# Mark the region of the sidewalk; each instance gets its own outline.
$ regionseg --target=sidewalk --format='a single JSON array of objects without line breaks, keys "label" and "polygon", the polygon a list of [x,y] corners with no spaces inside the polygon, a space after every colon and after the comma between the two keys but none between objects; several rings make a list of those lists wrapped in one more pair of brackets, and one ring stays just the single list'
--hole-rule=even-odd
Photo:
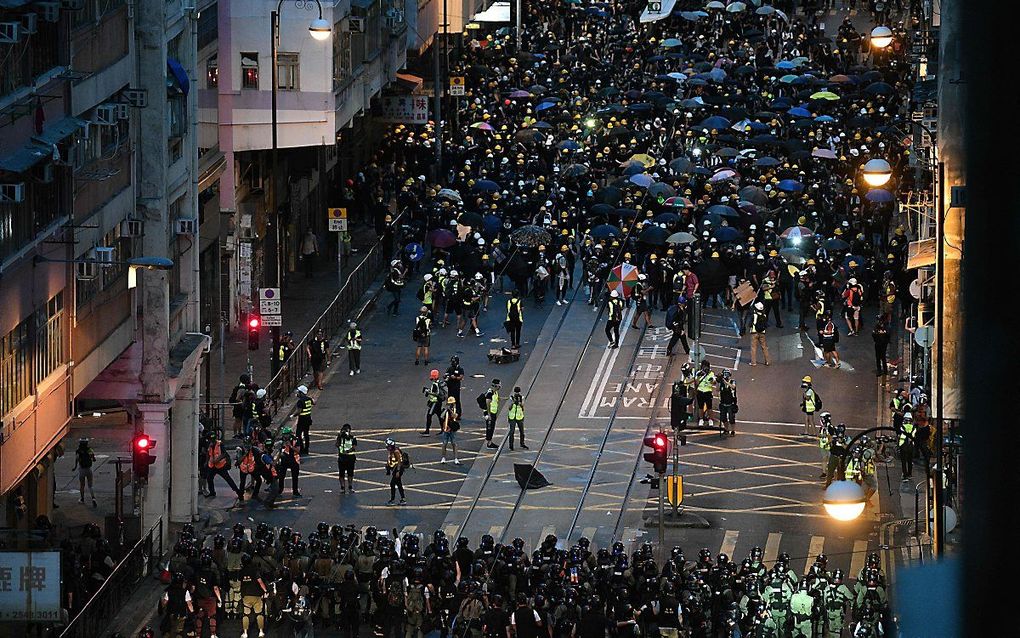
[{"label": "sidewalk", "polygon": [[[283,291],[283,310],[284,324],[281,328],[282,332],[292,331],[296,342],[301,340],[340,289],[336,260],[328,258],[335,252],[334,248],[322,250],[312,278],[306,278],[301,268],[289,275],[286,286]],[[211,354],[212,374],[210,397],[203,396],[202,402],[226,402],[240,375],[248,372],[249,356],[254,380],[262,387],[270,380],[270,361],[272,342],[268,329],[263,329],[260,341],[260,348],[256,351],[248,351],[247,332],[243,325],[232,332],[227,332],[223,344],[215,345]],[[352,254],[344,268],[344,278],[358,264],[368,249],[377,243],[378,239],[373,227],[363,224],[352,226]]]}]

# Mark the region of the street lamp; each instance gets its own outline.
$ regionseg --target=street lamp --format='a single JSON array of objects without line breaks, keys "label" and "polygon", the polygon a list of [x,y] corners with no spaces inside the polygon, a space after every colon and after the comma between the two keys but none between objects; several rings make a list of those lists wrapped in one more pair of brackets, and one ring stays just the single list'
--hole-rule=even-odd
[{"label": "street lamp", "polygon": [[864,511],[866,504],[865,493],[861,486],[852,480],[833,481],[825,491],[823,498],[823,504],[829,516],[840,521],[850,521],[859,517]]},{"label": "street lamp", "polygon": [[893,35],[891,29],[885,26],[876,26],[871,32],[871,36],[870,41],[872,46],[878,49],[883,49],[887,47],[892,43]]},{"label": "street lamp", "polygon": [[889,181],[892,175],[892,169],[890,165],[886,160],[880,158],[876,158],[870,160],[863,165],[862,171],[865,182],[871,187],[876,188],[883,186]]},{"label": "street lamp", "polygon": [[[279,0],[276,10],[271,13],[271,58],[272,62],[271,79],[271,128],[272,144],[271,159],[273,182],[269,192],[269,214],[273,226],[274,252],[268,260],[271,265],[269,271],[273,277],[269,285],[282,288],[283,271],[282,254],[282,234],[278,203],[276,182],[279,175],[278,156],[278,43],[280,26],[279,21],[284,0]],[[309,26],[309,33],[316,41],[324,41],[331,36],[331,24],[323,18],[321,0],[315,0],[318,10],[318,17],[312,20]],[[271,329],[274,351],[274,355],[279,347],[280,330],[278,326]]]}]

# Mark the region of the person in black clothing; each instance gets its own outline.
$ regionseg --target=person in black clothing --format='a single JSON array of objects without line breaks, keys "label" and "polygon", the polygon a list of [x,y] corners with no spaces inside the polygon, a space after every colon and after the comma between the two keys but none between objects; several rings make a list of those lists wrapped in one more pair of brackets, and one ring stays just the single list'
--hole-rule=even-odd
[{"label": "person in black clothing", "polygon": [[872,333],[872,337],[874,342],[876,362],[876,376],[883,376],[888,374],[888,369],[887,352],[890,341],[890,334],[885,319],[884,315],[878,315],[876,319],[876,324]]},{"label": "person in black clothing", "polygon": [[245,373],[239,376],[239,382],[233,389],[230,396],[229,401],[233,405],[232,414],[234,421],[234,426],[233,430],[235,439],[239,437],[242,431],[243,422],[246,417],[244,409],[243,400],[251,385],[251,377]]},{"label": "person in black clothing", "polygon": [[286,436],[279,463],[280,469],[279,473],[277,493],[282,493],[284,487],[284,483],[287,471],[290,470],[292,483],[292,495],[297,498],[302,496],[299,491],[300,459],[299,445],[292,436]]},{"label": "person in black clothing", "polygon": [[384,285],[385,289],[391,294],[391,302],[386,306],[387,312],[395,316],[399,315],[399,308],[402,290],[405,284],[405,274],[402,266],[400,260],[392,260],[389,274]]},{"label": "person in black clothing", "polygon": [[[502,604],[503,600],[501,594],[495,594],[490,599],[490,607],[484,613],[482,617],[482,633],[484,638],[511,638],[509,616]],[[603,635],[598,638],[604,638]]]},{"label": "person in black clothing", "polygon": [[687,324],[686,298],[682,296],[677,298],[676,303],[668,309],[665,320],[666,326],[671,330],[672,334],[667,346],[666,356],[672,356],[672,352],[677,343],[680,342],[684,349],[685,353],[690,354],[690,349],[686,334]]},{"label": "person in black clothing", "polygon": [[242,565],[240,573],[240,591],[242,606],[242,634],[247,636],[251,621],[251,615],[256,618],[259,635],[263,635],[265,620],[263,613],[264,599],[267,593],[267,589],[265,583],[262,579],[259,569],[254,565],[250,554],[243,554],[241,559]]},{"label": "person in black clothing", "polygon": [[517,607],[511,615],[510,620],[514,638],[538,638],[544,632],[542,620],[540,616],[529,604],[527,596],[520,592],[517,597]]},{"label": "person in black clothing", "polygon": [[313,373],[313,382],[317,389],[322,389],[322,375],[328,361],[329,347],[329,341],[325,338],[323,329],[321,327],[306,346]]},{"label": "person in black clothing", "polygon": [[78,473],[80,494],[79,503],[84,503],[84,496],[86,483],[87,483],[92,502],[93,507],[97,507],[97,502],[95,498],[93,487],[93,475],[92,468],[96,458],[87,438],[83,437],[79,440],[79,445],[75,452],[75,463],[72,471],[77,470]]},{"label": "person in black clothing", "polygon": [[610,630],[610,623],[609,618],[605,615],[602,604],[594,603],[584,608],[583,612],[571,632],[571,638],[604,638]]},{"label": "person in black clothing", "polygon": [[447,392],[448,397],[454,398],[456,403],[456,410],[457,414],[463,414],[461,402],[461,385],[465,375],[464,367],[461,367],[459,357],[455,355],[450,358],[450,364],[445,373]]}]

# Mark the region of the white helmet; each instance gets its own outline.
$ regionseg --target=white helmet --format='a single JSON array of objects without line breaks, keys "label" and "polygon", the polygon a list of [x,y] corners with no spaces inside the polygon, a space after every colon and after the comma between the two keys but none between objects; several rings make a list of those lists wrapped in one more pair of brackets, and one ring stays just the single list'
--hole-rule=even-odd
[{"label": "white helmet", "polygon": [[483,277],[482,273],[479,272],[474,275],[474,278],[479,281],[483,279]]},{"label": "white helmet", "polygon": [[256,398],[261,399],[265,397],[267,393],[265,389],[264,388],[260,388],[255,394]]},{"label": "white helmet", "polygon": [[445,268],[440,268],[438,272],[439,275],[443,276],[447,275],[447,272]]},{"label": "white helmet", "polygon": [[857,284],[857,279],[852,277],[848,279],[848,284],[851,286],[856,286]]},{"label": "white helmet", "polygon": [[424,280],[426,281],[430,281],[432,278],[432,274],[430,273],[426,273],[424,276]]},{"label": "white helmet", "polygon": [[764,305],[762,302],[758,302],[754,304],[754,308],[759,311],[765,310],[764,309]]},{"label": "white helmet", "polygon": [[451,269],[450,274],[452,277],[456,277],[460,275],[459,274],[457,270],[452,270]]},{"label": "white helmet", "polygon": [[307,386],[303,385],[301,385],[297,387],[296,391],[300,394],[307,394],[308,390]]},{"label": "white helmet", "polygon": [[612,290],[610,294],[611,297],[613,298],[617,298],[620,296],[618,291],[616,290]]}]

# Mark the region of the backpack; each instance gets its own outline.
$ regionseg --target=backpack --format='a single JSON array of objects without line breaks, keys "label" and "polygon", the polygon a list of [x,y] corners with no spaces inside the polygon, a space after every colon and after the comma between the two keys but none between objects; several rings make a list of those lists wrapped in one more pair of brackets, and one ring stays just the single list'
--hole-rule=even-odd
[{"label": "backpack", "polygon": [[476,401],[479,407],[483,410],[487,410],[488,405],[487,398],[487,392],[484,392],[476,397]]},{"label": "backpack", "polygon": [[403,586],[401,580],[394,580],[388,585],[387,598],[387,602],[390,607],[397,608],[402,608],[404,604],[403,593]]},{"label": "backpack", "polygon": [[419,614],[423,613],[425,608],[424,601],[424,595],[422,586],[418,585],[413,585],[408,589],[407,596],[406,609],[409,614]]},{"label": "backpack", "polygon": [[402,468],[406,468],[410,467],[411,463],[410,458],[408,453],[401,450],[402,456]]}]

